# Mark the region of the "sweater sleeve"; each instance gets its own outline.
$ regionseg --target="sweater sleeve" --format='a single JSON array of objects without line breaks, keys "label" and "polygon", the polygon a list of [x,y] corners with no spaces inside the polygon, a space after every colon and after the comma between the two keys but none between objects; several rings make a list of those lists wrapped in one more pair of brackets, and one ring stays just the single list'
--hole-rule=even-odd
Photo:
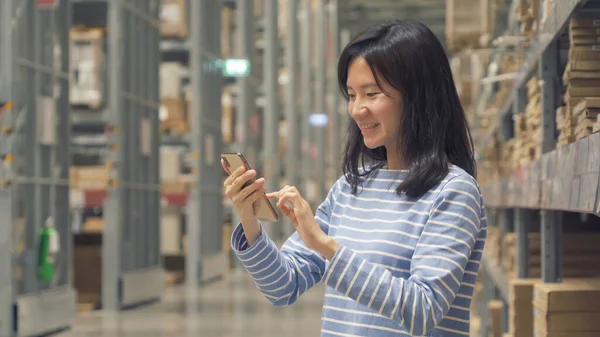
[{"label": "sweater sleeve", "polygon": [[455,177],[445,185],[434,200],[428,219],[421,234],[412,257],[410,275],[407,279],[393,276],[385,267],[373,264],[360,255],[343,246],[336,252],[324,275],[324,283],[374,311],[397,322],[413,336],[421,336],[426,335],[439,324],[448,312],[459,290],[468,261],[481,229],[482,199],[473,178]]},{"label": "sweater sleeve", "polygon": [[[261,224],[261,232],[256,241],[249,247],[241,224],[238,224],[233,233],[231,243],[233,250],[264,296],[273,304],[277,306],[291,305],[304,293],[320,281],[325,270],[326,259],[319,253],[307,247],[307,246],[296,232],[288,238],[280,250],[268,236]],[[323,231],[328,235],[330,214],[335,201],[334,194],[335,185],[326,198],[318,208],[315,214],[315,219]]]}]

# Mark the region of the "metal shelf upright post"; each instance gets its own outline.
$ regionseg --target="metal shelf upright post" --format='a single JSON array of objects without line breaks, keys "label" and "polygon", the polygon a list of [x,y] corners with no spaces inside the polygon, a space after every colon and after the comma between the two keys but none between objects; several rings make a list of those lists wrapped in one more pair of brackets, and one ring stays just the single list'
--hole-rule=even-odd
[{"label": "metal shelf upright post", "polygon": [[[327,37],[326,12],[326,0],[318,0],[315,13],[316,45],[316,59],[315,76],[316,84],[314,87],[316,91],[315,96],[315,104],[313,112],[320,115],[328,116],[327,111],[326,99],[327,77],[327,60],[326,41]],[[324,200],[328,190],[326,182],[327,135],[327,124],[320,124],[315,126],[316,138],[315,136],[317,157],[316,165],[313,165],[314,174],[314,178],[317,185],[317,199],[319,203]]]},{"label": "metal shelf upright post", "polygon": [[[0,157],[2,164],[0,171],[0,202],[2,206],[0,232],[0,336],[28,336],[45,334],[68,328],[73,324],[75,313],[75,293],[72,280],[72,244],[69,208],[69,140],[70,136],[69,117],[69,41],[70,5],[68,1],[55,2],[47,5],[34,1],[21,1],[5,0],[0,3],[0,44],[2,51],[0,58]],[[52,227],[56,231],[58,243],[49,247],[44,244],[42,233]],[[55,253],[55,263],[48,263]],[[41,256],[49,254],[45,262]]]},{"label": "metal shelf upright post", "polygon": [[222,192],[223,170],[219,160],[222,149],[222,107],[221,100],[223,87],[220,32],[222,2],[210,0],[190,0],[190,33],[191,47],[190,51],[191,85],[191,143],[192,171],[195,181],[190,190],[186,213],[188,244],[185,271],[185,285],[191,287],[220,278],[226,271],[227,259],[222,247],[222,233],[223,197]]},{"label": "metal shelf upright post", "polygon": [[326,42],[329,47],[329,54],[327,58],[327,81],[326,90],[327,94],[330,99],[329,112],[329,119],[330,127],[327,133],[332,132],[329,141],[331,142],[329,158],[329,171],[331,174],[331,182],[336,181],[342,174],[341,166],[342,156],[342,145],[340,132],[342,132],[341,122],[344,112],[337,81],[337,63],[340,52],[340,41],[339,18],[339,0],[329,0],[328,7],[328,20],[327,28],[329,41]]},{"label": "metal shelf upright post", "polygon": [[160,199],[159,186],[158,148],[160,139],[158,134],[159,84],[159,3],[141,0],[124,2],[119,0],[112,0],[108,2],[109,54],[109,93],[108,154],[107,163],[112,170],[104,207],[106,223],[103,239],[102,256],[102,304],[104,309],[115,310],[159,299],[164,289],[164,282],[159,240]]},{"label": "metal shelf upright post", "polygon": [[[539,61],[538,70],[541,81],[541,98],[542,112],[541,116],[542,132],[542,153],[545,154],[554,150],[556,146],[556,129],[555,114],[556,108],[560,105],[561,92],[559,84],[559,72],[558,68],[559,62],[558,56],[559,52],[558,41],[558,35],[553,39],[542,53]],[[542,278],[544,282],[560,282],[562,275],[562,253],[560,248],[562,247],[562,229],[561,212],[550,210],[543,210],[541,213],[541,236],[542,244],[541,248],[542,260]],[[556,166],[552,167],[542,168],[545,173],[549,174],[548,177],[553,177],[555,172],[551,172]]]},{"label": "metal shelf upright post", "polygon": [[[301,155],[300,130],[297,126],[298,124],[302,125],[302,119],[300,113],[298,97],[299,87],[297,83],[299,76],[299,42],[298,35],[299,31],[298,12],[298,1],[288,1],[287,6],[286,19],[288,23],[288,30],[286,40],[285,60],[289,78],[287,84],[285,102],[285,117],[287,121],[287,151],[285,161],[285,168],[287,184],[291,186],[299,186],[300,180],[300,171],[298,165],[298,161]],[[284,228],[283,233],[284,237],[288,237],[295,231],[288,217],[284,217]]]},{"label": "metal shelf upright post", "polygon": [[[278,127],[281,116],[280,109],[278,82],[278,75],[279,65],[278,58],[280,45],[278,35],[278,0],[263,0],[264,4],[264,20],[265,24],[264,37],[266,42],[263,57],[263,81],[266,104],[263,115],[263,172],[266,183],[266,191],[275,191],[279,189],[280,181],[280,166],[278,156],[278,146],[279,142],[278,133]],[[273,239],[278,240],[282,238],[281,227],[275,222],[263,224],[266,230]]]},{"label": "metal shelf upright post", "polygon": [[312,110],[314,101],[312,82],[313,78],[312,61],[313,43],[311,43],[313,29],[311,0],[302,0],[300,46],[302,51],[301,58],[301,74],[300,78],[301,86],[302,105],[301,142],[301,146],[303,154],[301,159],[303,187],[300,192],[306,197],[310,188],[313,173],[311,156],[313,131],[309,120]]}]

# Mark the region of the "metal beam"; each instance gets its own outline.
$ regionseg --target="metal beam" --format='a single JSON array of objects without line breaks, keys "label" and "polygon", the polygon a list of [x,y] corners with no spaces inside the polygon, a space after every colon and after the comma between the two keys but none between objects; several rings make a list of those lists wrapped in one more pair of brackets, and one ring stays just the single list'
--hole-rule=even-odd
[{"label": "metal beam", "polygon": [[[280,116],[278,88],[278,56],[279,52],[278,25],[278,0],[264,0],[265,30],[265,36],[266,44],[263,56],[264,83],[266,104],[264,111],[263,124],[263,133],[264,175],[266,182],[266,190],[269,192],[279,190],[280,180],[280,166],[278,158],[278,146],[279,142],[278,133],[278,127],[281,116]],[[265,223],[264,225],[268,233],[275,239],[281,239],[280,226],[274,223]]]},{"label": "metal beam", "polygon": [[302,161],[301,159],[303,186],[301,192],[306,197],[308,193],[311,177],[312,169],[310,153],[312,144],[311,140],[312,134],[312,129],[309,123],[309,117],[312,112],[313,103],[312,84],[312,53],[313,43],[311,43],[312,25],[311,19],[312,13],[311,4],[311,0],[302,0],[301,25],[301,79],[302,112],[301,137],[301,147],[303,152]]},{"label": "metal beam", "polygon": [[[286,40],[286,54],[285,60],[289,78],[287,83],[285,103],[285,116],[287,124],[287,144],[286,163],[285,168],[287,184],[291,186],[298,186],[300,181],[300,171],[298,165],[298,160],[301,154],[300,141],[300,129],[294,125],[302,124],[302,119],[298,107],[297,98],[298,87],[297,82],[299,75],[299,50],[298,31],[299,25],[297,16],[298,12],[298,1],[289,1],[287,5],[286,17],[288,24],[288,30]],[[285,217],[284,220],[285,225],[283,234],[286,238],[293,233],[294,229],[289,218]]]},{"label": "metal beam", "polygon": [[331,144],[330,149],[330,168],[333,176],[331,180],[335,181],[341,176],[342,172],[341,168],[342,164],[341,145],[341,139],[340,135],[341,131],[340,122],[342,118],[340,93],[337,82],[337,62],[340,52],[340,43],[339,10],[339,0],[330,0],[329,4],[328,29],[328,36],[330,40],[328,42],[331,47],[331,52],[328,61],[328,75],[327,92],[331,99],[329,112],[331,126],[330,131],[332,135],[330,139]]},{"label": "metal beam", "polygon": [[[316,23],[314,27],[317,29],[316,54],[316,83],[315,87],[316,91],[316,102],[314,111],[319,114],[327,115],[326,101],[325,90],[326,92],[327,71],[326,40],[327,34],[325,17],[326,13],[325,0],[319,0],[316,12]],[[326,137],[327,129],[325,125],[320,127],[316,131],[316,138],[318,155],[316,165],[312,166],[316,169],[314,176],[318,186],[318,200],[324,200],[327,193],[327,187],[325,183],[326,179]]]}]

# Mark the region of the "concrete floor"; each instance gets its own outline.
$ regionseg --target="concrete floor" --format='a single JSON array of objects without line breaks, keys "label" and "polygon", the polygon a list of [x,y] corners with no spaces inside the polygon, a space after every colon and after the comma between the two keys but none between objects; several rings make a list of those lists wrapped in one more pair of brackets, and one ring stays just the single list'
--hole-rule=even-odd
[{"label": "concrete floor", "polygon": [[156,304],[118,313],[100,312],[82,313],[78,317],[72,330],[56,335],[60,337],[179,337],[189,336],[232,337],[319,336],[321,310],[324,288],[320,285],[303,295],[301,299],[292,306],[283,308],[273,307],[256,289],[243,272],[237,272],[222,281],[190,291],[183,286],[170,287],[166,289],[163,300]]}]

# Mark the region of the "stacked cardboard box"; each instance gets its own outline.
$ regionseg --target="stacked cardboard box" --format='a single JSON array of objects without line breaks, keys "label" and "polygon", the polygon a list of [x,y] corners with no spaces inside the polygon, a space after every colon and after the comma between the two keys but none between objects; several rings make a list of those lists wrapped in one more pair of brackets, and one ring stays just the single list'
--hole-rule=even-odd
[{"label": "stacked cardboard box", "polygon": [[573,118],[571,118],[567,112],[568,110],[566,106],[561,106],[556,109],[556,124],[559,135],[557,143],[557,147],[563,147],[575,141],[575,129],[576,123]]},{"label": "stacked cardboard box", "polygon": [[508,306],[509,304],[509,330],[511,335],[522,337],[533,337],[533,291],[534,285],[541,281],[538,279],[515,279],[510,281]]},{"label": "stacked cardboard box", "polygon": [[[600,276],[600,247],[597,242],[600,242],[600,234],[590,233],[563,233],[563,260],[564,264],[563,271],[565,277],[593,277]],[[516,237],[515,233],[506,233],[503,238],[502,243],[502,266],[510,279],[515,279],[517,274]],[[541,276],[541,237],[540,233],[529,233],[529,276],[533,278],[537,278]]]},{"label": "stacked cardboard box", "polygon": [[480,38],[485,35],[489,34],[494,10],[489,0],[446,0],[446,38],[449,49],[453,51],[470,47],[475,47],[480,45]]},{"label": "stacked cardboard box", "polygon": [[489,335],[495,337],[503,337],[503,333],[502,314],[504,307],[504,302],[497,300],[493,300],[488,303],[488,316],[490,320],[490,331]]},{"label": "stacked cardboard box", "polygon": [[600,336],[600,279],[565,279],[560,283],[536,283],[534,287],[533,301],[534,313],[534,336],[539,337],[585,337]]},{"label": "stacked cardboard box", "polygon": [[188,30],[186,16],[186,0],[161,0],[160,17],[160,28],[161,36],[167,38],[172,38],[181,39],[186,38],[188,34]]},{"label": "stacked cardboard box", "polygon": [[[576,133],[576,138],[577,140],[581,139],[590,135],[594,132],[594,127],[600,115],[600,97],[594,98],[585,98],[573,108],[573,114],[574,120],[576,117],[576,125],[575,129]],[[597,90],[599,91],[598,94],[600,96],[600,86]]]},{"label": "stacked cardboard box", "polygon": [[520,30],[521,35],[533,39],[537,33],[538,17],[540,2],[540,0],[529,0],[525,3],[521,2],[517,9],[517,18],[520,22],[521,32]]},{"label": "stacked cardboard box", "polygon": [[505,176],[513,172],[517,167],[517,161],[516,159],[518,155],[517,148],[517,138],[512,138],[507,141],[501,145],[501,159],[499,163],[500,172],[501,176]]},{"label": "stacked cardboard box", "polygon": [[104,76],[104,55],[105,35],[103,29],[92,29],[77,27],[73,27],[70,32],[70,86],[69,99],[71,105],[82,106],[92,109],[98,109],[104,104],[104,89],[105,85]]},{"label": "stacked cardboard box", "polygon": [[541,157],[541,114],[540,91],[538,78],[535,75],[527,84],[528,103],[524,113],[519,113],[514,116],[514,128],[516,139],[515,149],[516,153],[514,159],[516,166],[525,166]]},{"label": "stacked cardboard box", "polygon": [[596,132],[600,132],[600,113],[597,117],[597,120],[595,125],[594,126],[593,132],[596,133]]},{"label": "stacked cardboard box", "polygon": [[561,134],[561,145],[566,142],[580,139],[590,134],[594,125],[586,122],[587,117],[582,119],[582,123],[579,123],[578,116],[572,109],[585,98],[600,98],[600,20],[578,18],[570,20],[569,27],[570,48],[569,51],[569,60],[563,75],[563,83],[566,87],[564,99],[566,109],[557,111],[557,122],[561,121],[560,130],[565,134]]},{"label": "stacked cardboard box", "polygon": [[183,92],[181,75],[183,67],[180,63],[174,62],[163,62],[160,66],[160,96],[161,102],[159,114],[161,123],[160,128],[162,132],[169,132],[177,134],[185,134],[188,130],[188,119],[186,103],[183,97]]},{"label": "stacked cardboard box", "polygon": [[106,189],[108,185],[111,171],[108,166],[72,166],[70,169],[70,188],[85,190],[90,189]]}]

